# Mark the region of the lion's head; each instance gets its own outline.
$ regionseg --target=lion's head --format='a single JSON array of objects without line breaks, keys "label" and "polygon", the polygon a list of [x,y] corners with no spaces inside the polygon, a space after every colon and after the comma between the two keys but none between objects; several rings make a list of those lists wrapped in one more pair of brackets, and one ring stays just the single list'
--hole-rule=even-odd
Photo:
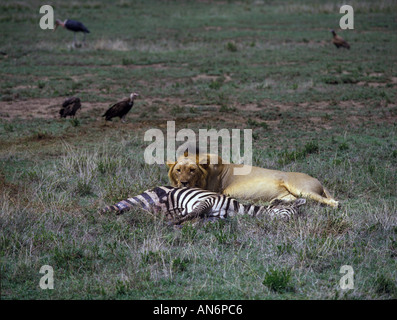
[{"label": "lion's head", "polygon": [[184,155],[178,158],[176,162],[166,162],[169,169],[168,176],[172,185],[176,187],[196,187],[204,189],[207,189],[208,181],[211,175],[214,175],[217,170],[222,166],[223,159],[217,155],[211,154],[202,154],[198,153],[194,154],[189,154],[185,151]]},{"label": "lion's head", "polygon": [[207,184],[208,168],[208,164],[200,164],[195,158],[191,157],[184,157],[179,158],[176,162],[167,162],[167,166],[170,168],[168,174],[171,184],[176,187],[196,187],[205,189]]}]

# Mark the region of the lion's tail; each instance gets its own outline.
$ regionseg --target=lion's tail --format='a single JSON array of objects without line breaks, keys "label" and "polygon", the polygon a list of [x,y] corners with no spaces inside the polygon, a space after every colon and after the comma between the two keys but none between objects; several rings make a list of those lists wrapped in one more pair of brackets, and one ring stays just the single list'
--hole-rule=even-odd
[{"label": "lion's tail", "polygon": [[328,190],[324,187],[323,188],[323,196],[324,196],[329,199],[334,199],[334,198]]}]

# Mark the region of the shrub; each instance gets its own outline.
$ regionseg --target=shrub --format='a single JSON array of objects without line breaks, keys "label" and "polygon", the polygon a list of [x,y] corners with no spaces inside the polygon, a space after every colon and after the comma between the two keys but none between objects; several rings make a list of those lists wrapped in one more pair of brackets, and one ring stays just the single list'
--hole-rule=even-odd
[{"label": "shrub", "polygon": [[228,42],[226,46],[226,48],[228,51],[235,52],[237,51],[237,47],[234,43],[230,42]]},{"label": "shrub", "polygon": [[284,269],[280,270],[276,269],[271,269],[265,273],[264,281],[261,283],[270,289],[276,292],[281,292],[290,291],[292,290],[291,281],[292,276],[290,270]]}]

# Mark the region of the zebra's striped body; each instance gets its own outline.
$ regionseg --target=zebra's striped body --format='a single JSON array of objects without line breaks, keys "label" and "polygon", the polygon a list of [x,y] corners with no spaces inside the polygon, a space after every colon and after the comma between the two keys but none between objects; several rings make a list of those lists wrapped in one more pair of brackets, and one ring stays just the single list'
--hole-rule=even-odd
[{"label": "zebra's striped body", "polygon": [[116,211],[119,215],[129,210],[133,207],[140,207],[149,212],[155,214],[161,213],[165,215],[166,219],[173,221],[177,224],[199,217],[204,218],[218,218],[222,219],[239,214],[247,214],[251,216],[266,215],[273,217],[289,218],[299,214],[299,207],[307,202],[305,199],[298,199],[291,203],[287,203],[282,201],[276,201],[267,206],[263,206],[247,205],[241,204],[236,200],[225,195],[197,188],[181,188],[166,186],[160,186],[146,191],[141,194],[131,198],[123,200],[116,204],[105,208],[103,212]]}]

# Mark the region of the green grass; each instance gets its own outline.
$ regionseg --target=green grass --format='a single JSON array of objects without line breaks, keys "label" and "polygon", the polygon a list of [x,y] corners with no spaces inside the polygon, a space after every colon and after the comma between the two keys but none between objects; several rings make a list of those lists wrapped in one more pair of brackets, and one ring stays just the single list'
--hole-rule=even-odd
[{"label": "green grass", "polygon": [[[330,28],[338,30],[339,7],[330,1],[277,2],[245,1],[215,1],[209,3],[192,1],[118,1],[111,3],[99,0],[79,3],[53,2],[56,18],[81,20],[91,30],[85,48],[71,48],[73,35],[66,30],[44,31],[39,29],[39,1],[20,2],[6,1],[0,5],[0,26],[2,30],[0,64],[0,225],[1,299],[396,299],[397,213],[397,164],[396,37],[395,1],[354,1],[355,30],[338,31],[351,45],[351,50],[337,50],[331,43]],[[159,128],[164,132],[168,120],[176,120],[176,129],[253,129],[253,165],[280,170],[304,172],[318,178],[343,205],[336,211],[310,202],[304,207],[305,217],[287,222],[241,217],[204,225],[185,224],[181,229],[172,229],[159,217],[155,218],[137,209],[122,216],[107,216],[99,213],[101,208],[155,186],[169,184],[166,165],[145,165],[143,154],[148,143],[143,140],[146,129]],[[141,93],[124,125],[118,121],[105,125],[100,117],[109,106],[131,92]],[[75,119],[60,119],[58,112],[64,99],[72,95],[80,96],[82,107]],[[350,264],[354,270],[354,289],[344,291],[339,288],[340,268]],[[47,264],[54,268],[54,290],[40,290],[40,267]]]}]

